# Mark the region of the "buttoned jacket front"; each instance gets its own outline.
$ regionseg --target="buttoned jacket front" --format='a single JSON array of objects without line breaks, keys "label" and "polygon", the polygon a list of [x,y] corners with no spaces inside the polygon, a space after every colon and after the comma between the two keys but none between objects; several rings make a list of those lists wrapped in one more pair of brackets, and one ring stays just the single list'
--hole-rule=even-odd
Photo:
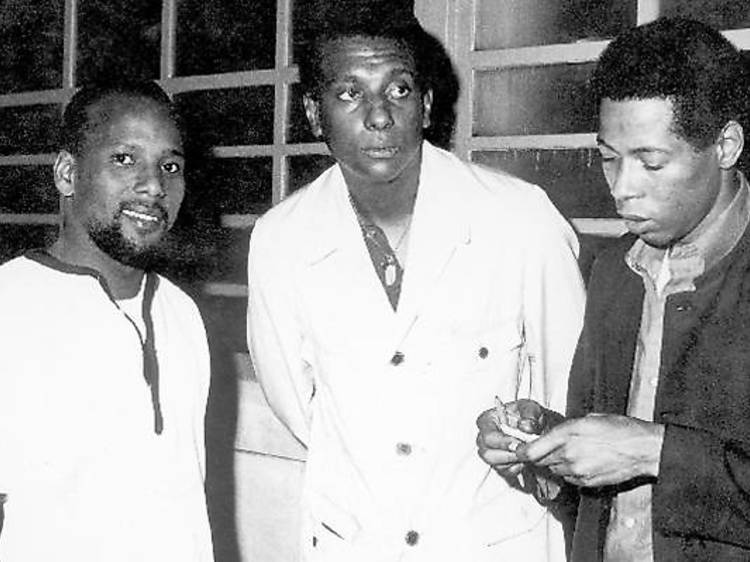
[{"label": "buttoned jacket front", "polygon": [[568,369],[582,321],[583,290],[575,259],[576,237],[539,188],[514,178],[464,163],[448,153],[425,143],[399,309],[393,310],[374,271],[338,165],[259,219],[252,236],[249,258],[249,342],[257,375],[273,410],[308,449],[304,499],[305,504],[304,555],[308,560],[484,560],[521,537],[533,538],[541,561],[561,552],[558,529],[530,495],[510,487],[476,456],[476,417],[499,397],[506,401],[528,396],[561,412],[564,407]]}]

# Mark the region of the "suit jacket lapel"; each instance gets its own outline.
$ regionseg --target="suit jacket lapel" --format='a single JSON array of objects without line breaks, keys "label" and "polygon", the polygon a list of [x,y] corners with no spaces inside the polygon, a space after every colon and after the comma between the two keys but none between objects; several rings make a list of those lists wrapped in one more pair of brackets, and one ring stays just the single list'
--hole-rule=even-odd
[{"label": "suit jacket lapel", "polygon": [[403,339],[417,320],[421,310],[429,305],[434,293],[457,250],[470,242],[470,229],[466,204],[467,198],[471,197],[471,186],[463,193],[455,187],[467,182],[453,166],[446,166],[444,162],[445,157],[426,142],[423,147],[423,157],[419,188],[412,221],[407,261],[397,314],[399,339]]}]

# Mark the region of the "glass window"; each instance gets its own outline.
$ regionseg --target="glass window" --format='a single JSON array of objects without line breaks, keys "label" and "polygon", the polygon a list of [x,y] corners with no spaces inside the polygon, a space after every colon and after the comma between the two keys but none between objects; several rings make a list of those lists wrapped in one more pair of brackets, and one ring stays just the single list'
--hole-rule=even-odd
[{"label": "glass window", "polygon": [[[239,352],[247,350],[246,335],[246,325],[247,297],[233,297],[213,296],[204,294],[197,297],[198,305],[202,313],[209,337],[212,351],[220,350],[226,353],[232,351]],[[219,354],[212,353],[212,363],[219,358]],[[223,356],[224,361],[231,358]]]},{"label": "glass window", "polygon": [[501,169],[542,187],[561,213],[568,218],[612,218],[617,216],[601,168],[598,152],[594,149],[564,150],[515,150],[492,152],[476,152],[471,156],[474,161],[491,167]]},{"label": "glass window", "polygon": [[58,88],[62,86],[62,62],[63,38],[64,0],[47,0],[42,3],[27,1],[4,1],[0,10],[0,88],[0,93],[5,93]]},{"label": "glass window", "polygon": [[217,145],[248,145],[273,143],[274,104],[274,86],[260,86],[251,88],[236,88],[200,91],[176,95],[175,99],[179,109],[185,119],[189,129],[189,135],[192,141],[210,146]]},{"label": "glass window", "polygon": [[247,284],[247,257],[249,240],[251,229],[236,229],[224,228],[219,238],[219,242],[217,246],[217,267],[212,276],[213,280],[237,284]]},{"label": "glass window", "polygon": [[188,188],[192,192],[191,196],[201,205],[203,201],[219,214],[261,214],[272,206],[272,160],[269,156],[261,158],[213,158],[202,164],[198,177],[191,181]]},{"label": "glass window", "polygon": [[0,108],[0,155],[48,153],[56,151],[60,118],[60,108],[56,105],[32,105],[30,106],[6,107]]},{"label": "glass window", "polygon": [[59,209],[59,195],[54,185],[51,166],[0,166],[0,213],[18,214],[23,213],[57,213]]},{"label": "glass window", "polygon": [[181,0],[178,11],[176,71],[178,75],[194,75],[273,68],[275,63],[276,27],[276,0],[270,0],[224,0],[220,2],[199,0]]},{"label": "glass window", "polygon": [[29,249],[47,247],[56,239],[58,227],[53,225],[32,225],[10,224],[0,224],[0,263],[18,255]]},{"label": "glass window", "polygon": [[630,27],[635,26],[637,0],[608,0],[604,1],[578,0],[560,0],[553,2],[546,0],[480,0],[476,13],[476,50],[487,50],[527,46],[574,42],[579,40],[609,38]]},{"label": "glass window", "polygon": [[77,83],[83,84],[95,81],[121,78],[140,79],[159,79],[161,28],[161,2],[136,0],[80,0],[79,5],[79,21],[77,75]]},{"label": "glass window", "polygon": [[579,64],[561,64],[538,67],[523,67],[477,72],[475,79],[475,96],[473,134],[479,136],[491,136],[537,134],[557,134],[589,132],[595,130],[597,116],[596,107],[587,90],[587,81],[595,63]]},{"label": "glass window", "polygon": [[721,30],[745,28],[750,27],[750,8],[747,0],[661,0],[660,8],[662,15],[671,17],[678,16],[697,19]]},{"label": "glass window", "polygon": [[303,155],[299,156],[289,157],[288,161],[289,169],[289,189],[290,193],[309,183],[318,177],[326,169],[333,165],[334,161],[332,157],[328,155]]}]

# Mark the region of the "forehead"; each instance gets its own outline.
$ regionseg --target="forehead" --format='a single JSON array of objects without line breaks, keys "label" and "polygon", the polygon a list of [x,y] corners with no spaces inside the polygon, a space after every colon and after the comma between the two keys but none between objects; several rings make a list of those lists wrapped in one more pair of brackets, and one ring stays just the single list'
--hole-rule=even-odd
[{"label": "forehead", "polygon": [[321,52],[323,73],[328,80],[335,79],[363,72],[379,72],[384,70],[416,74],[416,66],[413,56],[406,46],[393,39],[380,37],[353,36],[336,39],[328,42],[324,45]]},{"label": "forehead", "polygon": [[600,104],[599,138],[609,144],[616,141],[638,144],[659,141],[665,142],[669,141],[673,142],[681,140],[674,131],[674,115],[673,104],[669,99],[657,98],[614,100],[605,97]]},{"label": "forehead", "polygon": [[158,136],[170,143],[181,144],[181,137],[177,127],[167,108],[150,98],[119,95],[113,95],[105,98],[89,107],[87,111],[87,121],[84,133],[87,141],[94,141],[98,143],[113,142],[124,136],[140,136],[147,134],[153,137]]}]

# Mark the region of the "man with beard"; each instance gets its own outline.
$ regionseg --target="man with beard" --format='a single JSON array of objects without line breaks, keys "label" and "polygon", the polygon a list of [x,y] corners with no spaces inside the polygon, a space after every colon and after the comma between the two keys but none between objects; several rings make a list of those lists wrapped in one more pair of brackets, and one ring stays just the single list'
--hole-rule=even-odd
[{"label": "man with beard", "polygon": [[210,373],[205,329],[195,304],[171,282],[146,268],[174,221],[184,196],[184,159],[179,122],[167,95],[153,82],[82,88],[72,99],[63,115],[62,146],[54,164],[54,182],[62,197],[62,224],[58,240],[48,249],[32,251],[0,267],[0,489],[5,498],[5,515],[0,544],[0,559],[17,562],[48,560],[102,561],[181,561],[210,562],[213,558],[204,491],[204,419]]}]

